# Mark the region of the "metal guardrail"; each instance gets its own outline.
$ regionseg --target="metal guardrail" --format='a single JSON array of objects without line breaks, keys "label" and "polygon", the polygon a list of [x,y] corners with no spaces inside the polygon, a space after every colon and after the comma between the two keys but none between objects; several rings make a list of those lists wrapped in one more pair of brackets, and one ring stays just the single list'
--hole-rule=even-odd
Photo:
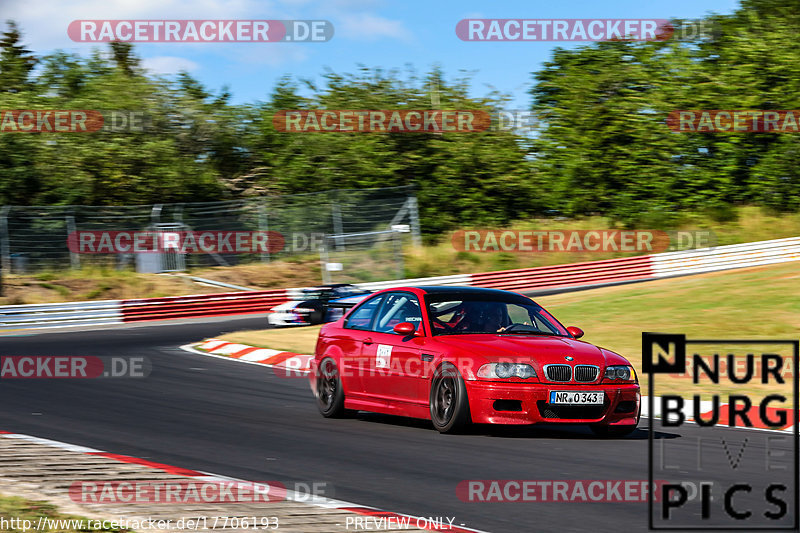
[{"label": "metal guardrail", "polygon": [[272,307],[288,300],[287,292],[284,288],[276,290],[194,295],[186,296],[128,300],[123,300],[121,305],[123,322],[127,322],[179,318],[190,318],[210,316],[220,316],[255,313],[267,313]]},{"label": "metal guardrail", "polygon": [[8,306],[0,306],[0,329],[30,329],[39,328],[84,325],[89,326],[122,323],[122,312],[119,300],[104,300],[106,301],[73,302],[54,304],[39,304]]},{"label": "metal guardrail", "polygon": [[[373,290],[412,285],[462,285],[495,288],[524,292],[549,292],[663,278],[800,260],[800,237],[773,240],[703,249],[561,265],[472,274],[396,280],[364,284],[364,288]],[[0,329],[20,329],[82,325],[101,325],[140,321],[263,313],[299,294],[300,288],[260,291],[252,291],[144,299],[9,306],[0,306]]]},{"label": "metal guardrail", "polygon": [[471,285],[475,286],[525,292],[584,286],[589,287],[612,283],[635,281],[652,278],[651,256],[637,256],[634,257],[561,265],[476,274],[471,275]]},{"label": "metal guardrail", "polygon": [[696,250],[663,253],[650,256],[653,264],[654,276],[659,278],[671,276],[695,274],[737,268],[742,268],[800,260],[800,237],[788,238]]}]

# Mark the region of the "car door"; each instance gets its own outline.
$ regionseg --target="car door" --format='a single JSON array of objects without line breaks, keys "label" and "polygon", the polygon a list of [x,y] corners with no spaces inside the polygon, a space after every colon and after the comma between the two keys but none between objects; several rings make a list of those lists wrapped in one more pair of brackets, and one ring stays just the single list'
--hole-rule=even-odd
[{"label": "car door", "polygon": [[374,321],[376,312],[379,308],[384,296],[380,294],[362,302],[348,315],[344,322],[343,328],[344,336],[349,340],[346,344],[347,349],[343,349],[342,368],[342,377],[345,382],[347,390],[352,393],[363,394],[364,390],[363,378],[371,364],[368,357],[364,352],[364,348],[373,345],[373,336],[372,325]]},{"label": "car door", "polygon": [[402,291],[394,291],[385,294],[372,326],[371,344],[364,344],[362,353],[365,357],[369,371],[364,374],[362,381],[365,393],[373,397],[389,401],[397,401],[419,403],[427,402],[427,398],[422,399],[423,372],[421,354],[425,337],[398,334],[393,331],[394,326],[401,322],[410,322],[417,325],[418,330],[422,331],[422,317],[419,299],[413,293]]}]

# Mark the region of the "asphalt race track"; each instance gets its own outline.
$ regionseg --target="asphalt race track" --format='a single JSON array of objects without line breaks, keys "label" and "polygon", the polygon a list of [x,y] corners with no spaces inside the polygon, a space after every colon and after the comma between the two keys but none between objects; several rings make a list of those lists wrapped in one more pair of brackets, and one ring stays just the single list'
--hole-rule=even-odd
[{"label": "asphalt race track", "polygon": [[[1,355],[146,355],[153,363],[152,373],[147,379],[51,380],[0,380],[0,430],[58,440],[174,465],[247,479],[329,483],[328,497],[418,516],[456,516],[455,524],[496,532],[543,531],[647,531],[647,505],[643,503],[467,503],[456,498],[456,485],[464,479],[647,479],[647,431],[641,430],[622,440],[597,439],[587,430],[477,428],[467,436],[440,435],[425,422],[363,414],[354,419],[328,420],[319,416],[305,379],[278,378],[271,369],[187,353],[177,346],[235,330],[264,327],[265,319],[261,316],[164,325],[130,326],[88,331],[63,331],[0,337]],[[709,478],[727,483],[737,480],[764,481],[771,475],[755,460],[733,471],[722,456],[705,464]],[[676,457],[692,456],[698,429],[691,425],[663,435]],[[755,431],[723,429],[712,430],[731,441]]]}]

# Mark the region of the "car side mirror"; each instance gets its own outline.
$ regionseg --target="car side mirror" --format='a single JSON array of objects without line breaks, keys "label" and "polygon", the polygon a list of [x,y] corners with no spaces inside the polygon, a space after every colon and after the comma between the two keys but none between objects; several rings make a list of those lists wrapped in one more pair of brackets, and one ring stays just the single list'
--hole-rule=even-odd
[{"label": "car side mirror", "polygon": [[413,323],[409,322],[400,322],[394,326],[393,331],[398,334],[405,335],[412,335],[416,333],[417,327]]},{"label": "car side mirror", "polygon": [[571,327],[567,327],[567,331],[576,339],[580,338],[584,335],[584,331],[581,329],[575,326],[569,326]]}]

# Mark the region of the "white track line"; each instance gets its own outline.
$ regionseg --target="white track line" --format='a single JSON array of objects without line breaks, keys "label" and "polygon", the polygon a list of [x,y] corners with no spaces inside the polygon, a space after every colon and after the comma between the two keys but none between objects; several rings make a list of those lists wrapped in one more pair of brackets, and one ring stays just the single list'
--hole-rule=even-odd
[{"label": "white track line", "polygon": [[289,369],[284,366],[265,364],[254,361],[250,361],[240,358],[236,358],[208,353],[195,348],[196,342],[178,347],[181,349],[190,353],[210,357],[236,362],[255,365],[265,368],[279,368],[299,374],[308,374],[309,370],[299,370]]}]

